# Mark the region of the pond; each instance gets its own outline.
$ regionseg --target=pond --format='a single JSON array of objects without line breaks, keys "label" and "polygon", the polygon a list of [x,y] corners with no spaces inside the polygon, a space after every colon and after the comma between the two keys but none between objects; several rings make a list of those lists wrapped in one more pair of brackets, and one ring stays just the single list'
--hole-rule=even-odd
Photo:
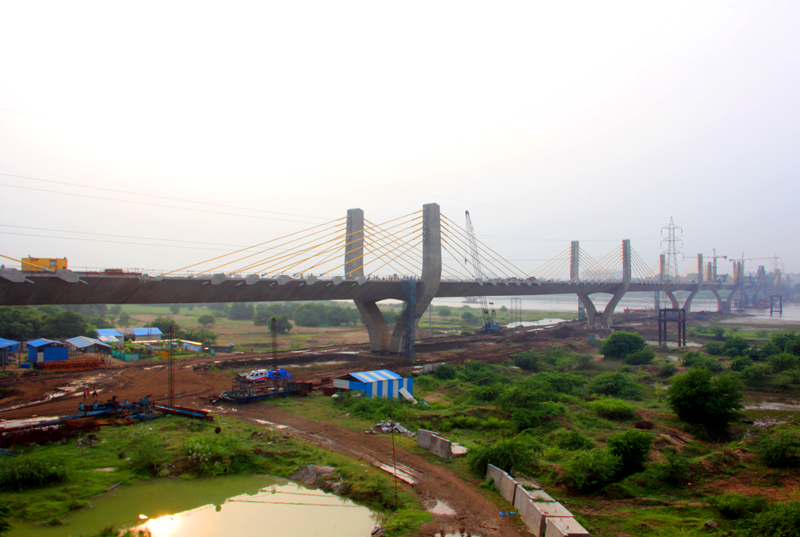
[{"label": "pond", "polygon": [[61,526],[37,526],[15,522],[9,537],[44,537],[92,535],[111,524],[119,529],[136,527],[149,530],[153,537],[208,537],[226,535],[249,537],[268,535],[275,537],[305,536],[346,537],[369,536],[376,523],[374,513],[367,508],[341,497],[270,476],[237,475],[223,477],[186,480],[164,478],[118,488],[91,499],[92,507],[76,511],[69,516],[69,524]]}]

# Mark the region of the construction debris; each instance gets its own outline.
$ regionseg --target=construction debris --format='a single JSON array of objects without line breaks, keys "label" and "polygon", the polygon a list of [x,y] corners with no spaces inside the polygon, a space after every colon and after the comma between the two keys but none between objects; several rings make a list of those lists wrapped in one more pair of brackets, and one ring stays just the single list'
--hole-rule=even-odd
[{"label": "construction debris", "polygon": [[390,421],[381,422],[377,424],[371,429],[365,431],[365,434],[390,433],[394,432],[406,436],[412,437],[415,435],[397,422]]}]

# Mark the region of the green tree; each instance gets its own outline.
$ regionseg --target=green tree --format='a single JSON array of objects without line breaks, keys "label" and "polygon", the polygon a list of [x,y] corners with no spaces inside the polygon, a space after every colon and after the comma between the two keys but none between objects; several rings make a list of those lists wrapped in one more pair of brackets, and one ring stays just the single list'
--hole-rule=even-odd
[{"label": "green tree", "polygon": [[462,315],[461,317],[462,321],[467,322],[465,323],[471,324],[475,323],[478,319],[478,318],[475,314],[470,311],[465,311]]},{"label": "green tree", "polygon": [[274,315],[272,311],[265,309],[258,309],[257,307],[253,320],[255,326],[267,326],[268,322]]},{"label": "green tree", "polygon": [[163,317],[159,316],[145,327],[152,327],[157,328],[161,331],[164,336],[168,335],[170,327],[174,327],[174,329],[176,336],[181,329],[178,323],[173,319],[167,317]]},{"label": "green tree", "polygon": [[[288,332],[292,329],[292,325],[289,320],[287,315],[275,315],[274,317],[276,320],[275,328],[276,332],[280,334]],[[271,317],[269,324],[271,327]]]},{"label": "green tree", "polygon": [[180,305],[176,304],[171,304],[169,307],[170,312],[174,315],[177,315],[179,312],[180,314]]},{"label": "green tree", "polygon": [[252,320],[255,314],[255,309],[253,305],[246,303],[239,302],[231,304],[228,315],[228,318],[232,320]]},{"label": "green tree", "polygon": [[749,344],[746,340],[739,336],[735,336],[728,339],[722,346],[722,354],[729,356],[738,356],[745,355],[749,348]]},{"label": "green tree", "polygon": [[215,325],[216,319],[213,314],[203,314],[198,319],[198,323],[205,328]]},{"label": "green tree", "polygon": [[125,311],[124,311],[119,314],[119,320],[118,318],[119,325],[125,327],[129,326],[131,317],[129,313]]},{"label": "green tree", "polygon": [[11,516],[11,509],[8,505],[2,504],[0,507],[0,536],[7,534],[12,528],[12,527],[8,520]]},{"label": "green tree", "polygon": [[94,329],[83,315],[76,312],[67,310],[47,319],[42,326],[41,336],[47,338],[69,338],[81,335],[90,337],[94,337]]},{"label": "green tree", "polygon": [[603,341],[600,351],[606,358],[613,359],[623,359],[635,352],[642,350],[646,347],[646,342],[639,333],[619,331],[613,333]]},{"label": "green tree", "polygon": [[450,307],[444,306],[440,306],[437,310],[439,315],[442,317],[448,317],[452,316],[452,311]]},{"label": "green tree", "polygon": [[320,326],[324,320],[324,308],[322,305],[314,303],[305,303],[300,305],[295,309],[294,318],[298,325],[308,327],[313,327]]},{"label": "green tree", "polygon": [[737,418],[744,406],[739,381],[728,373],[712,379],[712,372],[704,368],[694,368],[685,373],[676,377],[667,393],[669,404],[674,413],[685,423],[702,427],[711,432],[717,434],[725,431],[731,421]]}]

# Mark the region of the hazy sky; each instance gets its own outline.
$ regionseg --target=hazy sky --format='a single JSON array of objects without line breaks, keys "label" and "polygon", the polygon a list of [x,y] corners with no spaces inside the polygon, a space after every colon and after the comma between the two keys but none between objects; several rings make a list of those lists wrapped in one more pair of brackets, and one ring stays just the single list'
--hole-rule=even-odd
[{"label": "hazy sky", "polygon": [[[580,239],[585,251],[598,260],[629,237],[636,252],[653,267],[663,249],[661,230],[672,218],[684,229],[685,268],[701,253],[750,258],[781,257],[789,273],[800,270],[797,231],[800,226],[800,1],[583,2],[24,2],[0,0],[0,254],[11,257],[67,257],[72,268],[120,267],[170,270],[344,216],[349,208],[360,207],[375,224],[418,211],[424,203],[438,202],[447,217],[462,224],[468,209],[481,240],[528,272]],[[748,261],[750,269],[770,261]]]}]

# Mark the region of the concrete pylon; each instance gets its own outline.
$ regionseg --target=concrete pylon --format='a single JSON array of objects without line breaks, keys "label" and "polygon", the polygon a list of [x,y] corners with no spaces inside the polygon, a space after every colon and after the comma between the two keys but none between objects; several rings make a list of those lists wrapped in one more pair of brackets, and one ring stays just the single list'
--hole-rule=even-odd
[{"label": "concrete pylon", "polygon": [[579,245],[579,241],[571,241],[570,260],[570,280],[573,282],[580,282],[579,250],[580,251]]},{"label": "concrete pylon", "polygon": [[[347,215],[345,258],[345,279],[355,279],[364,276],[364,212],[360,209],[349,209]],[[384,317],[378,306],[376,301],[353,300],[367,329],[370,343],[372,353],[384,354],[390,351],[390,334],[388,326]]]},{"label": "concrete pylon", "polygon": [[705,282],[703,254],[698,254],[697,262],[698,278],[697,283],[691,290],[689,295],[684,302],[683,308],[687,313],[691,311],[691,306],[694,299],[702,288]]},{"label": "concrete pylon", "polygon": [[623,240],[622,244],[623,248],[622,278],[622,282],[615,291],[613,296],[606,307],[601,318],[602,327],[607,329],[611,328],[612,324],[614,311],[617,305],[627,291],[631,282],[632,268],[630,240]]},{"label": "concrete pylon", "polygon": [[413,326],[409,327],[408,320],[411,316],[409,310],[411,306],[407,302],[406,307],[397,322],[392,333],[390,350],[394,353],[402,353],[407,347],[406,336],[415,337],[418,323],[429,306],[437,291],[441,282],[442,260],[440,206],[435,203],[423,205],[423,221],[422,232],[423,236],[422,257],[422,273],[421,278],[416,285],[416,303],[413,315]]}]

